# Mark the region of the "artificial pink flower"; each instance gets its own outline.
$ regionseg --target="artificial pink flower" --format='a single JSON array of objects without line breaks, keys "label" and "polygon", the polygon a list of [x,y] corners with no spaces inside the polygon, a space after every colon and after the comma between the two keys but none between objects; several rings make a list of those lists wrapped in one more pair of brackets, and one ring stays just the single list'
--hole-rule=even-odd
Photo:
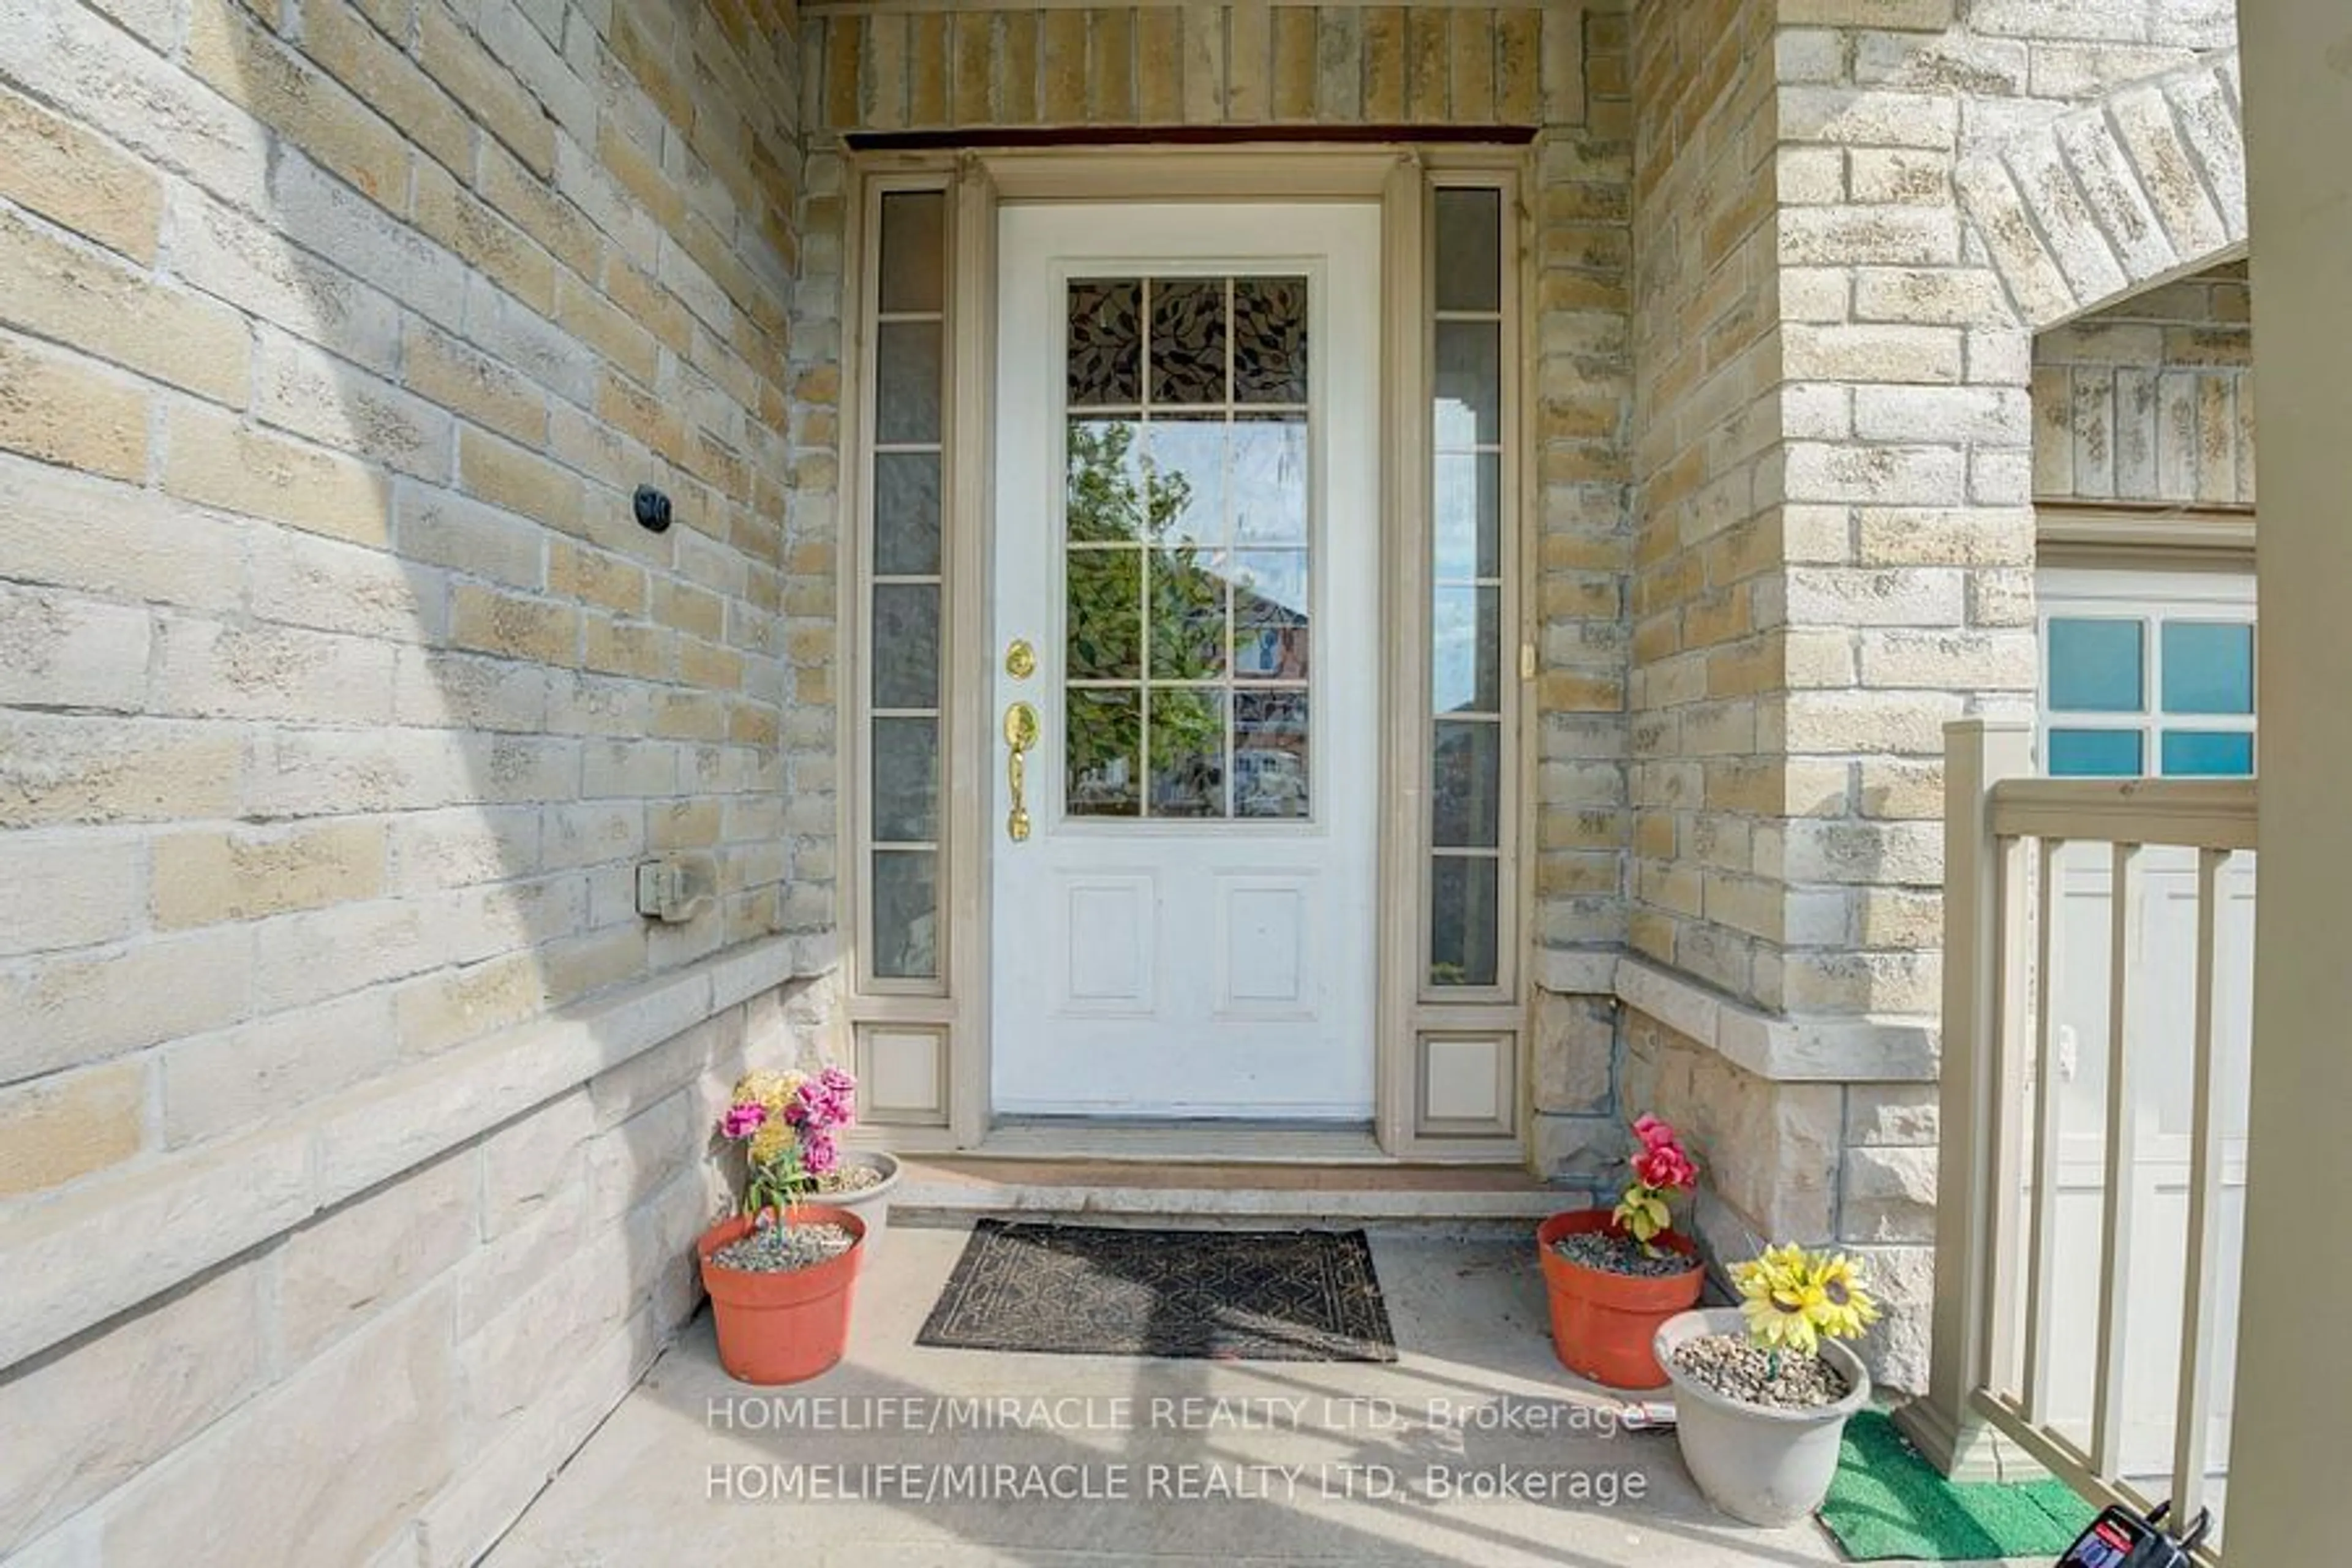
[{"label": "artificial pink flower", "polygon": [[803,1135],[801,1153],[803,1166],[811,1175],[823,1176],[832,1173],[838,1166],[838,1148],[831,1133],[824,1131],[811,1131]]},{"label": "artificial pink flower", "polygon": [[732,1105],[723,1118],[721,1127],[722,1135],[729,1140],[742,1140],[750,1137],[766,1123],[768,1113],[764,1106],[755,1101],[746,1101]]},{"label": "artificial pink flower", "polygon": [[1644,1114],[1634,1121],[1633,1131],[1647,1151],[1674,1145],[1676,1141],[1676,1133],[1671,1125],[1652,1114]]},{"label": "artificial pink flower", "polygon": [[1654,1189],[1673,1190],[1695,1184],[1696,1173],[1695,1165],[1678,1147],[1669,1143],[1647,1148],[1633,1157],[1631,1163],[1638,1179]]}]

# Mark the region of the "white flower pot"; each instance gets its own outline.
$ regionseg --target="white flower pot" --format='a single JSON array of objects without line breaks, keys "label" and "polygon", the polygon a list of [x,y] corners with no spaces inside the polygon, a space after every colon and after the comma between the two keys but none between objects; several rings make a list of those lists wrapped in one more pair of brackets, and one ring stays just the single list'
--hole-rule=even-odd
[{"label": "white flower pot", "polygon": [[1811,1513],[1822,1502],[1837,1468],[1844,1424],[1868,1402],[1871,1383],[1858,1358],[1844,1344],[1824,1340],[1821,1353],[1850,1384],[1849,1393],[1835,1404],[1807,1410],[1787,1410],[1735,1400],[1691,1379],[1676,1366],[1674,1352],[1685,1342],[1710,1335],[1745,1336],[1745,1320],[1738,1309],[1705,1309],[1682,1313],[1662,1325],[1654,1340],[1654,1353],[1675,1392],[1677,1440],[1686,1467],[1709,1502],[1738,1520],[1762,1526],[1785,1526]]},{"label": "white flower pot", "polygon": [[878,1151],[845,1149],[840,1157],[843,1164],[870,1166],[882,1172],[882,1179],[875,1184],[856,1191],[823,1194],[813,1200],[848,1210],[865,1222],[865,1250],[869,1259],[876,1254],[888,1226],[891,1194],[900,1177],[900,1165],[894,1155]]}]

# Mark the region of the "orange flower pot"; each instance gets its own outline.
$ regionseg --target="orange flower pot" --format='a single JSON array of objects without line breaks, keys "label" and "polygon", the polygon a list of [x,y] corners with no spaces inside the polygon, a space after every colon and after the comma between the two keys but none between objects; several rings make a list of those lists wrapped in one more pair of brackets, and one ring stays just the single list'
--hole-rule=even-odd
[{"label": "orange flower pot", "polygon": [[1597,1208],[1557,1214],[1538,1226],[1536,1240],[1549,1301],[1549,1321],[1556,1353],[1562,1365],[1580,1376],[1612,1388],[1640,1390],[1664,1387],[1669,1380],[1652,1349],[1656,1330],[1667,1320],[1697,1305],[1706,1274],[1694,1243],[1675,1231],[1661,1234],[1654,1244],[1680,1253],[1693,1260],[1685,1272],[1657,1278],[1620,1275],[1574,1264],[1554,1250],[1554,1243],[1571,1234],[1616,1230],[1610,1211]]},{"label": "orange flower pot", "polygon": [[820,1375],[842,1359],[846,1344],[855,1281],[864,1253],[865,1223],[854,1213],[826,1205],[802,1205],[783,1223],[799,1225],[833,1224],[849,1231],[855,1239],[847,1252],[804,1268],[779,1273],[748,1272],[717,1266],[713,1254],[751,1231],[752,1217],[735,1215],[705,1232],[696,1244],[703,1285],[712,1300],[720,1363],[730,1376],[750,1384],[766,1385],[797,1383]]}]

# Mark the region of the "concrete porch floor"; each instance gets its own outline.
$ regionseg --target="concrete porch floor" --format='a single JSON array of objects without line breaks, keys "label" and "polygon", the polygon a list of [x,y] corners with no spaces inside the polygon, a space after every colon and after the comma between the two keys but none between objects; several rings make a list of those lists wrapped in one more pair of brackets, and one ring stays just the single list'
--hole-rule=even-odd
[{"label": "concrete porch floor", "polygon": [[[1541,1283],[1526,1245],[1373,1231],[1375,1259],[1402,1357],[1394,1365],[1216,1363],[1006,1354],[920,1348],[913,1342],[968,1237],[963,1229],[892,1227],[861,1279],[848,1359],[820,1380],[793,1388],[761,1391],[732,1383],[719,1367],[707,1311],[582,1449],[486,1561],[490,1568],[625,1568],[770,1557],[830,1568],[1072,1568],[1077,1564],[1448,1564],[1674,1568],[1839,1563],[1837,1550],[1818,1526],[1756,1531],[1716,1515],[1694,1491],[1668,1436],[1614,1430],[1613,1401],[1562,1373],[1549,1352]],[[1049,1480],[1064,1500],[922,1497],[976,1467],[1014,1467],[1019,1486]],[[1020,1425],[981,1430],[953,1401],[1012,1402]],[[1465,1496],[1534,1478],[1564,1496]]]}]

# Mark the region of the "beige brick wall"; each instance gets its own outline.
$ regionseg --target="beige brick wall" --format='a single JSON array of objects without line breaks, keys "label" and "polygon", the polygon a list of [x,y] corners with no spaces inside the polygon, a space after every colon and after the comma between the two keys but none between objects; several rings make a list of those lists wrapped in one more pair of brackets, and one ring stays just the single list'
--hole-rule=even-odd
[{"label": "beige brick wall", "polygon": [[[0,109],[13,153],[0,163],[1,482],[13,519],[0,544],[0,837],[30,897],[71,907],[60,923],[19,917],[0,942],[0,1118],[106,1108],[79,1157],[16,1177],[40,1188],[205,1141],[402,1060],[784,926],[782,716],[802,700],[783,662],[791,278],[798,195],[794,36],[745,8],[404,0],[280,6],[194,0],[138,8],[136,39],[79,3],[43,7],[0,42]],[[707,918],[649,929],[632,910],[632,864],[656,845],[715,851],[723,897]],[[331,1005],[368,1026],[327,1051],[338,1067],[272,1078],[262,1046]],[[658,537],[631,521],[630,489],[649,481],[673,496],[678,525]],[[185,974],[184,1005],[125,1004],[129,983]],[[82,1094],[47,1074],[136,1077],[137,1095]],[[102,904],[82,886],[84,865],[116,872]]]},{"label": "beige brick wall", "polygon": [[2252,348],[2250,289],[2244,263],[2239,261],[2169,284],[2039,335],[2033,351],[2034,493],[2037,500],[2113,500],[2202,504],[2252,504],[2255,498]]},{"label": "beige brick wall", "polygon": [[[747,1059],[772,1058],[791,1026],[773,992],[727,1010],[632,1060],[126,1312],[0,1376],[0,1428],[26,1437],[0,1447],[0,1554],[29,1561],[121,1564],[472,1563],[629,1387],[698,1302],[690,1245],[725,1195],[702,1150],[706,1129]],[[38,1119],[0,1130],[0,1184],[47,1144]]]},{"label": "beige brick wall", "polygon": [[1749,0],[1637,9],[1635,13],[1636,540],[1630,610],[1633,666],[1628,737],[1633,807],[1631,949],[1737,994],[1750,992],[1753,948],[1781,934],[1778,912],[1756,885],[1752,818],[1779,809],[1779,782],[1758,740],[1764,695],[1780,687],[1786,655],[1766,605],[1780,556],[1776,477],[1768,459],[1780,433],[1775,398],[1779,279],[1772,255],[1777,121],[1770,8]]},{"label": "beige brick wall", "polygon": [[[114,1563],[469,1560],[621,1392],[691,1305],[686,1242],[714,1200],[701,1121],[745,1054],[803,1051],[820,1022],[786,1013],[777,983],[822,961],[830,884],[830,817],[788,822],[793,787],[829,788],[829,679],[787,658],[797,616],[830,600],[830,558],[793,543],[801,172],[797,27],[778,0],[160,0],[134,5],[64,1],[14,9],[0,30],[0,1194],[10,1279],[56,1278],[55,1257],[95,1271],[86,1311],[28,1285],[12,1303],[0,1428],[31,1434],[0,1458],[0,1552]],[[634,910],[634,865],[672,848],[716,857],[717,905],[690,924],[652,926]],[[70,1247],[79,1217],[211,1191],[155,1242]],[[734,952],[760,972],[711,1022],[712,956]],[[656,536],[630,517],[637,484],[670,494],[677,523]],[[540,1086],[486,1136],[473,1108],[522,1082]],[[289,1170],[318,1194],[314,1217],[284,1193]]]}]

